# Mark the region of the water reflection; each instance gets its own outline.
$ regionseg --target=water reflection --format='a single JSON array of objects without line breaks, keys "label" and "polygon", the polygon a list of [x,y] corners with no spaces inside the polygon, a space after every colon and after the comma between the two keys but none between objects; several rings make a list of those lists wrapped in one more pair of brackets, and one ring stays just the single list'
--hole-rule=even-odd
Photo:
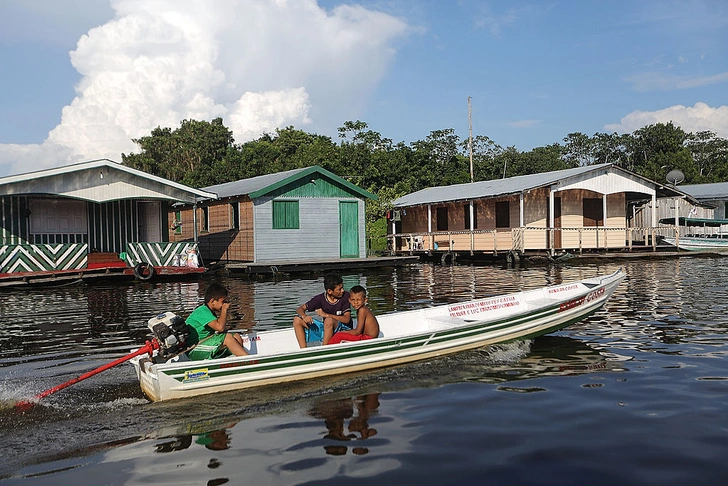
[{"label": "water reflection", "polygon": [[155,448],[155,452],[160,453],[166,453],[184,450],[190,447],[193,443],[203,446],[207,449],[215,451],[228,450],[230,447],[232,439],[230,430],[239,422],[238,418],[223,427],[205,431],[200,429],[206,429],[210,424],[203,426],[197,425],[193,427],[199,431],[175,436],[169,440],[156,444]]},{"label": "water reflection", "polygon": [[[363,441],[377,434],[377,430],[369,426],[369,418],[376,413],[379,406],[379,393],[371,393],[351,398],[345,398],[334,400],[322,400],[317,402],[309,413],[312,417],[323,419],[327,430],[328,431],[322,438],[337,442]],[[333,443],[324,445],[325,454],[336,455],[345,455],[349,449],[347,445]],[[362,444],[358,443],[352,447],[352,453],[359,455],[367,454],[370,450]],[[348,423],[348,433],[344,430]]]},{"label": "water reflection", "polygon": [[[85,455],[92,445],[163,429],[159,444],[145,444],[145,454],[159,446],[158,458],[213,450],[198,442],[198,438],[214,447],[230,447],[215,452],[215,459],[246,444],[241,431],[252,414],[274,413],[284,405],[301,408],[306,420],[290,441],[279,437],[280,455],[297,453],[322,461],[373,455],[393,442],[399,447],[407,447],[389,432],[394,413],[385,411],[388,394],[464,383],[494,385],[503,391],[546,390],[548,378],[623,373],[645,366],[644,361],[662,359],[666,370],[692,359],[700,360],[700,374],[693,381],[717,383],[725,378],[724,360],[728,354],[728,268],[719,257],[626,262],[627,277],[603,310],[555,335],[524,342],[498,346],[394,368],[236,394],[223,395],[170,404],[147,404],[129,367],[115,368],[53,395],[42,406],[21,418],[0,407],[0,438],[6,446],[6,467],[72,450]],[[184,316],[193,310],[210,281],[61,287],[41,289],[4,290],[0,305],[0,402],[26,398],[116,358],[142,343],[147,335],[146,320],[162,311],[170,310]],[[378,314],[525,290],[613,272],[621,265],[612,262],[575,266],[558,266],[508,269],[459,265],[447,267],[425,264],[344,274],[347,288],[359,282],[369,290],[369,306]],[[307,298],[322,291],[322,276],[310,275],[273,281],[254,281],[226,276],[216,279],[229,288],[238,327],[262,330],[291,325],[291,312]],[[222,407],[233,416],[192,428],[179,426],[203,417],[217,417]]]}]

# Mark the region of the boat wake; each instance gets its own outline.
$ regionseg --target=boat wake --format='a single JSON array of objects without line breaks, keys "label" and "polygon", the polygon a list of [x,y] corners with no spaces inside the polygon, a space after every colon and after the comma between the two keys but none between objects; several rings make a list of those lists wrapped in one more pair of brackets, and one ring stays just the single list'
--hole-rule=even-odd
[{"label": "boat wake", "polygon": [[482,351],[486,356],[486,364],[501,364],[514,363],[527,356],[531,351],[532,340],[523,340],[509,343],[492,345],[482,349]]}]

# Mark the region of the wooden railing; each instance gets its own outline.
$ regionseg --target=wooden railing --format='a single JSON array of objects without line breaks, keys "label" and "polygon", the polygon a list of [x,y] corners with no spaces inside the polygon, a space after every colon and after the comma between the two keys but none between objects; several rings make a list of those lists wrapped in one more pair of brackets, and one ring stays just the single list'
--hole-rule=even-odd
[{"label": "wooden railing", "polygon": [[516,251],[520,253],[528,251],[550,251],[571,250],[581,252],[589,250],[627,249],[651,247],[655,252],[660,237],[679,237],[679,228],[671,226],[635,228],[613,227],[555,228],[522,227],[503,230],[466,230],[424,233],[406,233],[387,236],[389,248],[396,253],[437,252],[466,252],[475,253],[490,252],[494,253]]}]

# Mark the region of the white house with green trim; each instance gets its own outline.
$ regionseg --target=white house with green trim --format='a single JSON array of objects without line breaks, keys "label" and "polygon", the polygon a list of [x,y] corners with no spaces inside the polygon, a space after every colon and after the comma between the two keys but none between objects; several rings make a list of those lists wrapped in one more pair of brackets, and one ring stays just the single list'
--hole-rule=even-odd
[{"label": "white house with green trim", "polygon": [[197,230],[200,253],[205,261],[273,262],[287,260],[308,261],[312,260],[366,257],[365,210],[365,199],[376,199],[376,195],[364,190],[319,166],[312,166],[202,188],[206,191],[217,194],[218,200],[199,203],[195,212],[190,204],[174,206],[170,212],[170,227],[175,228],[172,237],[176,241],[189,240]]},{"label": "white house with green trim", "polygon": [[[134,245],[132,252],[155,266],[171,265],[172,258],[186,247],[170,244],[167,217],[169,205],[176,202],[195,204],[200,199],[216,198],[215,194],[193,188],[122,165],[106,159],[102,159],[0,178],[0,275],[90,268],[89,253],[106,253],[113,255],[129,251],[129,245]],[[127,260],[132,266],[139,262]]]}]

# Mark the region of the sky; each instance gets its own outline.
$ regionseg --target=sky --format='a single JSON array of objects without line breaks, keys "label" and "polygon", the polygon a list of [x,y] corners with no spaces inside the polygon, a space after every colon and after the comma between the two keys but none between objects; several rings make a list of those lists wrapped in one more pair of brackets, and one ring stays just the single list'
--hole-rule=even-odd
[{"label": "sky", "polygon": [[133,139],[148,135],[156,126],[178,128],[183,119],[210,121],[220,116],[239,144],[289,126],[339,141],[337,128],[356,119],[395,143],[423,140],[434,130],[453,129],[462,140],[482,134],[501,146],[525,151],[563,141],[569,133],[630,133],[649,124],[672,122],[688,132],[708,130],[728,139],[728,2],[709,0],[518,1],[456,0],[13,0],[0,0],[0,177],[103,158],[121,162],[121,154],[140,153]]}]

